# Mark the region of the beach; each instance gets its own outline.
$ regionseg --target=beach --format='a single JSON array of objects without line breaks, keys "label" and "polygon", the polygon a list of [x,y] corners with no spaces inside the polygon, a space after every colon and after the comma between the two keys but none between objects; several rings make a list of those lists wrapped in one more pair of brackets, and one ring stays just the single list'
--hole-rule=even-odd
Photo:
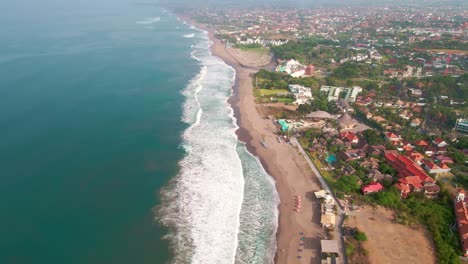
[{"label": "beach", "polygon": [[[299,152],[286,142],[278,142],[276,133],[277,129],[272,117],[265,116],[263,106],[255,103],[255,99],[253,94],[252,75],[258,71],[261,67],[270,64],[270,60],[232,48],[228,48],[220,41],[214,37],[214,32],[205,26],[189,21],[198,27],[208,31],[213,44],[211,48],[212,53],[220,58],[236,70],[236,80],[233,95],[229,101],[234,110],[239,128],[236,133],[240,141],[245,142],[249,151],[259,158],[265,169],[276,181],[276,188],[279,194],[281,202],[279,206],[279,220],[277,234],[277,252],[275,258],[275,263],[291,263],[298,262],[316,263],[320,261],[320,240],[325,236],[320,224],[320,204],[313,194],[313,192],[321,189],[318,181],[314,176],[309,166]],[[294,200],[295,195],[302,197],[303,206],[300,212],[293,211],[295,207]]]}]

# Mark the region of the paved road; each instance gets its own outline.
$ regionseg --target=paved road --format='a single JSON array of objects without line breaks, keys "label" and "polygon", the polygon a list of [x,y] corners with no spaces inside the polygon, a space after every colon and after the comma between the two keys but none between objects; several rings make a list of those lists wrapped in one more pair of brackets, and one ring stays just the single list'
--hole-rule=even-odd
[{"label": "paved road", "polygon": [[329,193],[332,197],[338,209],[338,223],[334,229],[335,233],[335,238],[339,238],[338,241],[339,249],[341,253],[340,259],[341,259],[343,264],[347,264],[347,257],[345,251],[344,240],[342,231],[342,227],[344,220],[344,212],[342,207],[336,198],[328,185],[323,177],[309,157],[304,150],[298,141],[296,137],[291,137],[290,141],[292,146],[297,148],[302,155],[303,155],[313,172],[321,183],[323,189]]}]

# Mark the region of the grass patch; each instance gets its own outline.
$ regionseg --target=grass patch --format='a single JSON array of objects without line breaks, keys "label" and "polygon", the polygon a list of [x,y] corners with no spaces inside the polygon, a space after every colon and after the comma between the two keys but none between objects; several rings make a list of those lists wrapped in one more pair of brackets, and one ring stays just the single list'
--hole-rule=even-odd
[{"label": "grass patch", "polygon": [[260,97],[261,96],[268,96],[280,94],[289,94],[289,91],[285,89],[256,89],[258,92]]},{"label": "grass patch", "polygon": [[254,47],[242,46],[238,46],[240,47],[235,47],[243,51],[251,52],[259,54],[265,54],[269,53],[269,48],[265,47]]}]

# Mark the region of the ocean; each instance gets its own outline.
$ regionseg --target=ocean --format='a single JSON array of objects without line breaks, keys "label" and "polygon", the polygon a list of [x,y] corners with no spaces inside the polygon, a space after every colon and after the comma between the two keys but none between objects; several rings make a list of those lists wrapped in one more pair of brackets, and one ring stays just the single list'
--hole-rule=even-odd
[{"label": "ocean", "polygon": [[278,197],[271,178],[235,135],[236,121],[227,99],[231,95],[235,71],[210,53],[207,34],[178,20],[173,13],[153,5],[122,2],[99,6],[90,1],[87,5],[39,5],[27,8],[12,6],[0,9],[0,22],[5,25],[0,40],[0,158],[3,171],[0,175],[0,263],[270,263],[274,255]]}]

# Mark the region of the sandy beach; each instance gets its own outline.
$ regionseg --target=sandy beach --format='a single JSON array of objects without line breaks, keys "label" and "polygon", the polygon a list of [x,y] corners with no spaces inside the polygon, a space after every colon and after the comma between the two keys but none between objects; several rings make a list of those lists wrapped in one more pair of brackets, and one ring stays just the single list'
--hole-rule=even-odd
[{"label": "sandy beach", "polygon": [[[281,202],[279,209],[280,214],[277,238],[277,246],[276,263],[318,263],[320,258],[320,238],[323,237],[323,232],[319,224],[320,220],[320,212],[319,203],[311,193],[320,189],[318,182],[312,177],[312,173],[306,162],[291,145],[284,143],[278,143],[275,125],[272,120],[263,115],[262,106],[255,103],[253,92],[252,76],[261,65],[257,62],[250,62],[246,60],[239,61],[241,57],[211,36],[215,44],[212,47],[212,52],[227,62],[236,69],[237,75],[236,87],[234,89],[234,95],[230,102],[235,109],[239,127],[238,134],[239,139],[247,144],[249,150],[260,159],[267,172],[274,177]],[[299,213],[294,211],[294,194],[303,197],[303,209]],[[266,142],[268,149],[262,145],[261,141]],[[299,245],[303,242],[303,246]]]},{"label": "sandy beach", "polygon": [[[209,36],[213,43],[211,48],[213,55],[217,56],[222,59],[236,70],[236,82],[233,95],[228,102],[233,106],[239,128],[237,132],[238,138],[246,143],[248,150],[259,158],[267,172],[275,179],[281,202],[279,206],[279,222],[277,236],[277,252],[275,258],[275,263],[318,263],[320,259],[320,241],[324,236],[320,223],[320,204],[313,194],[313,192],[321,189],[318,181],[314,176],[309,166],[301,155],[289,144],[284,142],[279,143],[275,134],[277,130],[272,118],[264,115],[263,106],[255,103],[253,92],[252,77],[260,68],[271,63],[270,57],[229,48],[215,38],[212,30],[187,19],[191,23],[209,32]],[[302,209],[299,213],[294,211],[294,195],[302,196]],[[266,143],[267,147],[262,145],[262,141]]]}]

